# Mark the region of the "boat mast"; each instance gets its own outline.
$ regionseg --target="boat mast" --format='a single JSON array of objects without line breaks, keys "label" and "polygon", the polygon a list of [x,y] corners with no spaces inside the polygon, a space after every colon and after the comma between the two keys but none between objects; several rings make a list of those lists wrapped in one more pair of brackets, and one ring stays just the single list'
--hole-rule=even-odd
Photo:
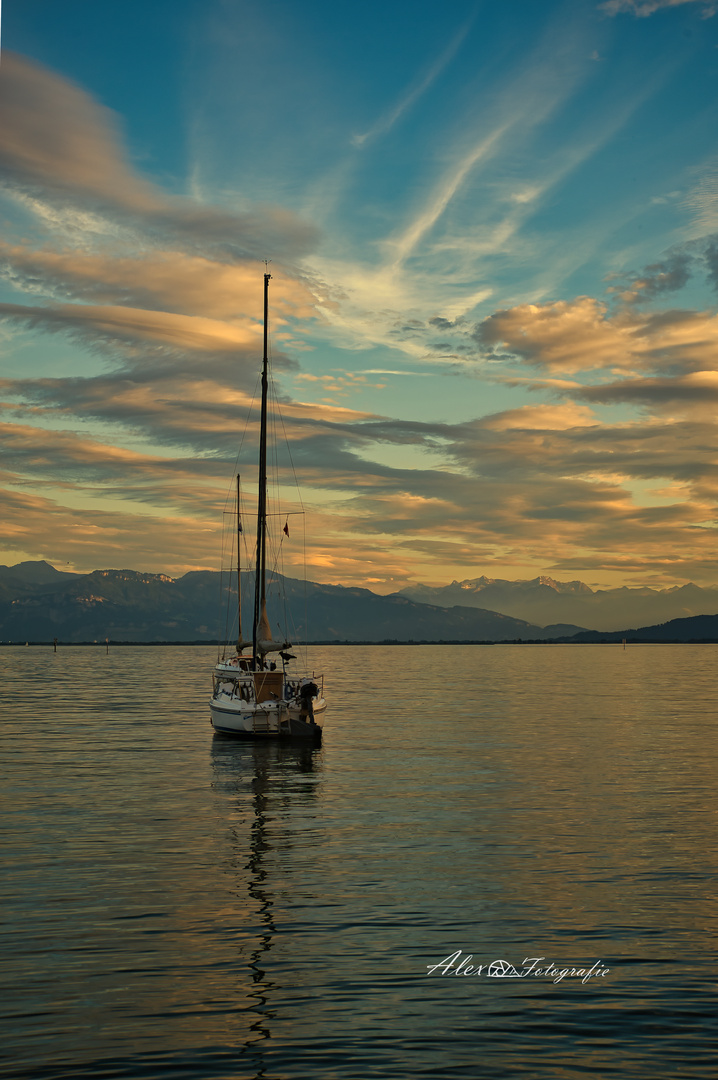
[{"label": "boat mast", "polygon": [[244,642],[242,632],[242,607],[241,584],[241,552],[242,530],[240,511],[240,475],[238,474],[236,480],[236,488],[237,510],[236,517],[237,539],[237,569],[238,611],[238,627],[237,652],[241,653],[246,643]]},{"label": "boat mast", "polygon": [[257,535],[257,550],[255,580],[255,595],[253,629],[253,653],[255,670],[258,663],[258,642],[261,634],[265,639],[270,638],[266,607],[266,579],[265,564],[267,500],[267,410],[268,388],[268,291],[271,274],[264,273],[264,328],[260,430]]}]

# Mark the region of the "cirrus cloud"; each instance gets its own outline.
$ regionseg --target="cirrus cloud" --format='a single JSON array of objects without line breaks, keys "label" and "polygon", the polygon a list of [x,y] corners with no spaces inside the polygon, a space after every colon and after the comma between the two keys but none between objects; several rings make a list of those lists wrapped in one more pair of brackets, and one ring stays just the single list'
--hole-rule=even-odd
[{"label": "cirrus cloud", "polygon": [[701,18],[708,18],[716,14],[717,6],[712,0],[607,0],[597,6],[610,17],[625,12],[631,13],[638,17],[647,17],[659,10],[681,6],[690,3],[698,3],[701,8]]},{"label": "cirrus cloud", "polygon": [[82,213],[94,211],[141,230],[145,242],[170,237],[180,238],[185,244],[219,251],[227,258],[264,258],[267,252],[294,259],[311,250],[317,239],[316,229],[282,207],[254,206],[250,212],[228,212],[169,195],[139,175],[127,164],[116,117],[75,83],[5,49],[0,68],[0,168],[9,190],[43,203],[79,207]]}]

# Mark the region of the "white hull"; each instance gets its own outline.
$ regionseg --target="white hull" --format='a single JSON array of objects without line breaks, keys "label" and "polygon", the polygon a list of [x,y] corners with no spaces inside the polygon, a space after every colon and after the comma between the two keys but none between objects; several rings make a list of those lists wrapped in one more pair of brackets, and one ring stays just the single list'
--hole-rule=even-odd
[{"label": "white hull", "polygon": [[281,701],[274,701],[257,704],[242,700],[224,691],[220,691],[210,702],[211,723],[216,732],[248,738],[301,738],[320,739],[322,729],[319,721],[326,708],[326,702],[323,697],[313,698],[314,724],[303,708]]}]

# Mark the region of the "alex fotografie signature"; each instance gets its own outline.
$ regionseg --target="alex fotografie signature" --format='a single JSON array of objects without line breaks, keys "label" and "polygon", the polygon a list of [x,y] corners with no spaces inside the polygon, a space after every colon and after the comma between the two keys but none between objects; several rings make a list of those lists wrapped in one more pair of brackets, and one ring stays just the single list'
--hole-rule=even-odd
[{"label": "alex fotografie signature", "polygon": [[427,974],[432,975],[436,973],[443,975],[482,976],[493,978],[515,978],[536,977],[551,978],[554,983],[559,983],[565,978],[581,978],[581,982],[585,984],[591,978],[603,977],[611,970],[601,961],[595,962],[591,968],[580,967],[576,968],[560,968],[550,961],[546,966],[540,967],[545,961],[545,957],[526,958],[519,969],[506,960],[495,960],[487,964],[472,965],[473,957],[470,953],[462,958],[462,951],[458,950],[451,955],[433,965],[427,965]]}]

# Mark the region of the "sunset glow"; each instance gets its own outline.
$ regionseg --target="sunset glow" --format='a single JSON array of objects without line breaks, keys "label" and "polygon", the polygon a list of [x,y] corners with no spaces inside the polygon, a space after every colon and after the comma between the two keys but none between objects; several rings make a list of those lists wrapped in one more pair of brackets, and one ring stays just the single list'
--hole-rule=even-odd
[{"label": "sunset glow", "polygon": [[307,515],[306,552],[285,544],[286,572],[306,566],[312,579],[391,592],[410,582],[438,584],[475,576],[580,578],[594,586],[718,583],[718,309],[718,149],[716,137],[718,17],[704,0],[621,0],[491,5],[465,0],[446,9],[426,0],[336,7],[325,1],[226,4],[218,0],[112,5],[27,0],[3,9],[0,75],[0,267],[1,562],[42,558],[63,569],[125,568],[173,574],[217,567],[222,514],[241,442],[240,469],[251,490],[262,335],[262,275],[269,260],[273,375],[291,455],[278,461],[289,503],[296,473]]}]

